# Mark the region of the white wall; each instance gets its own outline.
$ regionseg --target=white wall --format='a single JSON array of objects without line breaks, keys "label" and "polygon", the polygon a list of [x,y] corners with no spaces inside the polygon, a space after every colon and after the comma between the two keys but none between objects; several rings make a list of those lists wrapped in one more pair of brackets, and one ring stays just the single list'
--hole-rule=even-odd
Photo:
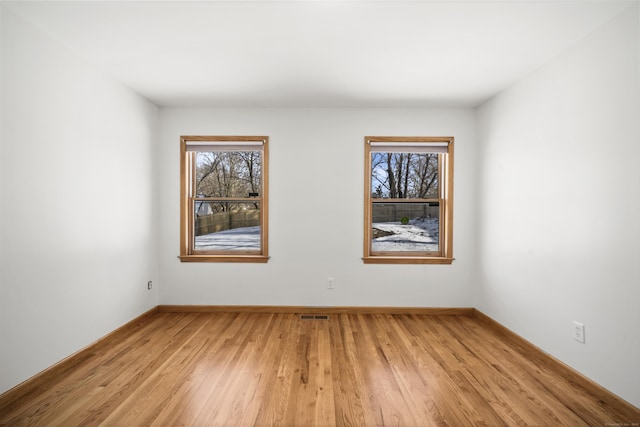
[{"label": "white wall", "polygon": [[[640,166],[640,121],[639,16],[636,5],[540,70],[479,108],[478,117],[480,204],[478,249],[481,286],[477,294],[477,308],[636,406],[640,406],[640,309]],[[586,344],[581,344],[572,339],[572,320],[586,324]]]},{"label": "white wall", "polygon": [[[6,304],[7,297],[5,292],[3,268],[4,244],[3,219],[4,204],[3,189],[4,188],[2,171],[3,163],[3,144],[3,117],[2,110],[3,104],[1,100],[4,99],[2,87],[3,65],[3,56],[2,51],[3,45],[2,41],[3,31],[3,12],[2,3],[0,6],[0,361],[4,361],[8,352],[4,344],[7,340],[6,332],[8,328],[6,326],[6,320],[3,314],[7,309]],[[0,393],[7,387],[5,386],[0,386]]]},{"label": "white wall", "polygon": [[[159,164],[159,184],[162,189],[160,213],[162,237],[159,265],[162,279],[161,304],[351,306],[383,306],[470,307],[472,303],[475,238],[474,233],[475,115],[473,110],[389,109],[206,109],[169,108],[161,110],[161,141]],[[454,263],[448,266],[390,265],[364,265],[362,261],[363,233],[363,159],[364,137],[368,135],[452,135],[456,137],[455,158]],[[269,262],[265,264],[218,264],[180,263],[177,257],[179,250],[179,135],[268,135],[270,139]],[[335,277],[336,290],[327,290],[327,277]]]},{"label": "white wall", "polygon": [[80,60],[5,9],[2,13],[2,131],[0,191],[2,195],[1,248],[0,339],[0,393],[84,347],[157,304],[156,290],[146,291],[147,280],[154,279],[156,228],[154,208],[153,147],[158,115],[157,108]]}]

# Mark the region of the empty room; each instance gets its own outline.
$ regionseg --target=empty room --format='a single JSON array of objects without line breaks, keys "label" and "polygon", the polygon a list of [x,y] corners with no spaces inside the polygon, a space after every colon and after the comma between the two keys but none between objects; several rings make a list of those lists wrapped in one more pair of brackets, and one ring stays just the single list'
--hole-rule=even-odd
[{"label": "empty room", "polygon": [[93,426],[431,426],[639,426],[640,417],[640,1],[525,0],[67,1],[48,1],[0,1],[1,42],[0,177],[0,426]]}]

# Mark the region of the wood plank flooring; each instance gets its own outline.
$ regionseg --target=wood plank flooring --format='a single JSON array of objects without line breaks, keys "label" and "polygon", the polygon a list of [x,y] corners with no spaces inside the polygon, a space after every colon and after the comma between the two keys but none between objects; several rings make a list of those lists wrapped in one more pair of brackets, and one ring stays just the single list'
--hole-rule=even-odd
[{"label": "wood plank flooring", "polygon": [[118,339],[98,346],[72,370],[50,380],[37,390],[0,410],[0,425],[73,426],[380,426],[572,426],[639,425],[640,411],[619,409],[522,352],[515,345],[471,316],[448,316],[361,314],[332,314],[328,320],[301,320],[297,314],[241,313],[157,313],[118,333]]}]

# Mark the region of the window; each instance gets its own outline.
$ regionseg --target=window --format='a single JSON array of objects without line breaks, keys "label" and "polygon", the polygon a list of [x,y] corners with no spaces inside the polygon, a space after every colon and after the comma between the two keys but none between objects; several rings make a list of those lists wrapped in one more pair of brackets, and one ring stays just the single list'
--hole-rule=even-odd
[{"label": "window", "polygon": [[268,209],[268,136],[182,136],[181,141],[181,210],[180,261],[227,262],[267,262],[268,258]]},{"label": "window", "polygon": [[452,262],[453,143],[454,137],[365,137],[365,198],[364,263],[397,263],[448,264]]}]

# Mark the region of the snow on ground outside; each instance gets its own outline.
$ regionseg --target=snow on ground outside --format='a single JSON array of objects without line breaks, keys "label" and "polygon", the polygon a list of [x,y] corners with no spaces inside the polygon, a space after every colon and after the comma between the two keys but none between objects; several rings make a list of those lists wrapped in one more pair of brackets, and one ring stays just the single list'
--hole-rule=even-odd
[{"label": "snow on ground outside", "polygon": [[[438,218],[419,218],[411,220],[409,224],[403,225],[399,222],[384,222],[374,223],[373,227],[393,234],[373,239],[372,244],[372,251],[438,251]],[[233,229],[204,235],[196,236],[195,250],[260,250],[260,226],[252,226]]]},{"label": "snow on ground outside", "polygon": [[196,250],[260,250],[260,226],[254,226],[250,227],[244,227],[198,236],[196,236],[195,247]]},{"label": "snow on ground outside", "polygon": [[383,231],[394,233],[394,234],[373,239],[372,242],[372,251],[438,251],[439,229],[438,218],[418,218],[410,220],[408,225],[403,225],[399,222],[383,222],[373,223],[373,227]]}]

